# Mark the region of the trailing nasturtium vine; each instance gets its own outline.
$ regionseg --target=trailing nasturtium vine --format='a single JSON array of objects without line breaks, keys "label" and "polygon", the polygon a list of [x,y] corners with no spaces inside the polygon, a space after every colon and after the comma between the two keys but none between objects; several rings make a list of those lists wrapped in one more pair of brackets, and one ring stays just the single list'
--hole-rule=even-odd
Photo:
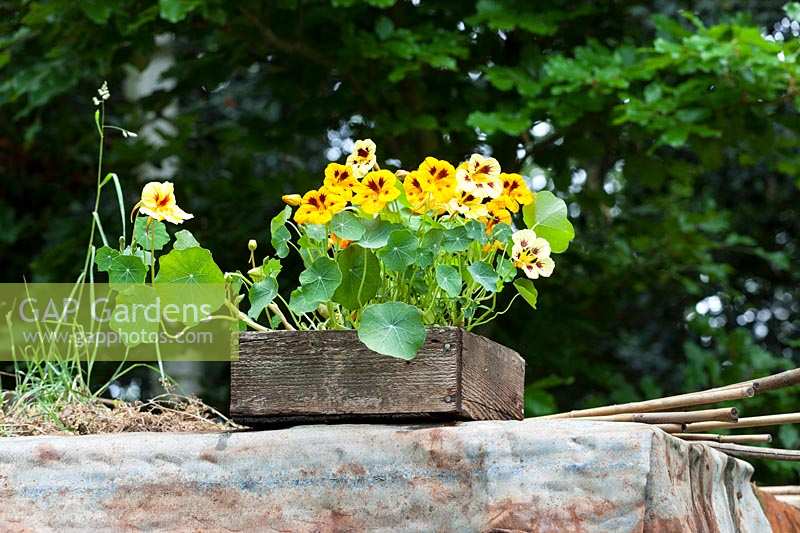
[{"label": "trailing nasturtium vine", "polygon": [[[458,165],[427,156],[416,169],[391,171],[378,167],[375,143],[368,139],[356,141],[344,164],[332,162],[325,169],[321,187],[302,194],[284,195],[285,208],[270,221],[270,238],[276,257],[266,257],[259,266],[254,255],[257,243],[250,241],[251,264],[247,274],[227,273],[229,282],[245,285],[250,305],[247,324],[258,329],[284,328],[301,330],[356,329],[361,342],[378,353],[411,360],[425,341],[426,326],[459,326],[470,330],[506,312],[518,295],[535,308],[538,293],[532,281],[552,275],[555,265],[552,254],[565,251],[575,234],[564,202],[548,191],[532,193],[521,175],[503,172],[497,159],[476,154]],[[292,249],[298,253],[305,267],[287,301],[278,292],[277,277],[281,270],[280,259],[287,257]],[[506,308],[497,311],[497,294],[511,281],[518,292]],[[267,327],[254,323],[264,316]]]}]

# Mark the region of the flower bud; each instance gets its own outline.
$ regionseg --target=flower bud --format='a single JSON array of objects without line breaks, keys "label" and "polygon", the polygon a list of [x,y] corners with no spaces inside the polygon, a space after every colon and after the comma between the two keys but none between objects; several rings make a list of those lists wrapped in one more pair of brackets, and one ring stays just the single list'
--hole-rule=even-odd
[{"label": "flower bud", "polygon": [[248,247],[249,251],[254,252],[257,248],[257,244],[256,240],[252,239],[251,238],[248,242]]},{"label": "flower bud", "polygon": [[282,201],[287,204],[291,206],[299,206],[302,201],[301,195],[297,194],[282,195]]}]

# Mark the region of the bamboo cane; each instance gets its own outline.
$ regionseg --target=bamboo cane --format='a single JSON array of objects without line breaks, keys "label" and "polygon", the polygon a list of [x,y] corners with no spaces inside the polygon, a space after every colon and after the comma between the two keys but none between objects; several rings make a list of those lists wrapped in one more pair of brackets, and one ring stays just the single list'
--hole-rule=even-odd
[{"label": "bamboo cane", "polygon": [[796,495],[800,496],[800,486],[795,486],[790,485],[788,486],[758,486],[758,489],[764,492],[775,495]]},{"label": "bamboo cane", "polygon": [[693,423],[689,424],[687,432],[703,432],[708,430],[723,429],[733,429],[770,426],[776,425],[800,423],[800,412],[741,418],[736,422],[724,422],[714,421]]},{"label": "bamboo cane", "polygon": [[576,418],[592,417],[628,413],[637,413],[659,411],[711,404],[727,401],[753,397],[754,389],[750,386],[716,390],[703,391],[662,398],[573,411],[539,417],[541,419]]},{"label": "bamboo cane", "polygon": [[670,434],[677,433],[685,432],[688,424],[666,423],[663,424],[651,424],[652,426],[657,427],[663,431]]},{"label": "bamboo cane", "polygon": [[738,412],[736,408],[720,408],[715,409],[691,411],[638,413],[625,413],[610,415],[591,417],[582,417],[586,419],[597,420],[659,424],[677,423],[682,424],[694,422],[709,421],[724,421],[733,422],[738,420]]},{"label": "bamboo cane", "polygon": [[732,456],[743,458],[753,458],[792,461],[800,461],[800,451],[794,450],[756,447],[725,443],[718,443],[709,441],[705,443],[710,447]]},{"label": "bamboo cane", "polygon": [[768,443],[772,442],[772,436],[768,434],[729,435],[712,434],[704,433],[677,433],[672,436],[689,441],[711,441],[725,443],[741,444],[762,443]]},{"label": "bamboo cane", "polygon": [[800,384],[800,368],[798,368],[767,376],[725,386],[719,388],[719,390],[744,386],[753,386],[756,393],[760,393]]}]

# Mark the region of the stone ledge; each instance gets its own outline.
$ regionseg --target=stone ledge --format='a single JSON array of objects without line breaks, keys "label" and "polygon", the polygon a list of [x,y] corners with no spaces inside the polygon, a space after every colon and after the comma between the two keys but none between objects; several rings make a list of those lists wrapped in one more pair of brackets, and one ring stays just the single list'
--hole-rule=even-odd
[{"label": "stone ledge", "polygon": [[749,482],[753,467],[700,444],[683,442],[648,426],[637,424],[560,420],[527,422],[471,422],[441,426],[329,425],[256,432],[216,434],[172,434],[142,433],[72,437],[29,437],[0,439],[0,529],[13,531],[132,530],[388,531],[580,531],[584,532],[769,531],[770,527]]}]

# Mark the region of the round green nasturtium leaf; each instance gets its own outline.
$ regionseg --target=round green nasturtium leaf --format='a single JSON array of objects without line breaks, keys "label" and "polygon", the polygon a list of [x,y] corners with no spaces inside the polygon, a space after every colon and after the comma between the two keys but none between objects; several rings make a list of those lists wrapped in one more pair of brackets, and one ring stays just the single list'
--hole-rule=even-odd
[{"label": "round green nasturtium leaf", "polygon": [[437,284],[446,294],[452,298],[456,297],[461,293],[462,279],[459,270],[452,266],[448,265],[437,265],[435,270]]},{"label": "round green nasturtium leaf", "polygon": [[105,246],[97,250],[95,257],[95,262],[98,268],[102,272],[107,272],[109,277],[109,283],[113,285],[124,284],[139,284],[144,282],[148,269],[140,257],[120,254],[117,250]]},{"label": "round green nasturtium leaf", "polygon": [[150,217],[140,216],[136,218],[134,225],[134,235],[135,241],[148,251],[152,250],[151,238],[152,232],[155,231],[155,235],[153,240],[155,250],[161,250],[170,240],[166,226],[162,221],[151,220],[149,226],[147,222]]},{"label": "round green nasturtium leaf", "polygon": [[469,237],[466,228],[463,226],[457,226],[457,227],[446,230],[444,236],[442,244],[445,250],[450,253],[456,253],[464,251],[468,248],[472,241]]},{"label": "round green nasturtium leaf", "polygon": [[381,354],[406,360],[412,360],[426,339],[426,331],[424,327],[420,310],[412,305],[398,302],[369,305],[362,314],[360,323],[357,329],[359,339],[371,350]]},{"label": "round green nasturtium leaf", "polygon": [[479,261],[469,265],[467,269],[475,282],[476,282],[489,292],[496,292],[499,279],[497,272],[486,262]]},{"label": "round green nasturtium leaf", "polygon": [[437,228],[431,228],[422,237],[420,244],[420,248],[430,250],[434,253],[437,251],[444,238],[444,230]]},{"label": "round green nasturtium leaf", "polygon": [[165,304],[170,303],[183,307],[191,305],[206,311],[195,314],[199,320],[186,320],[182,323],[188,326],[193,326],[200,320],[205,312],[213,312],[222,306],[225,300],[225,282],[224,275],[214,261],[209,250],[198,247],[193,247],[181,250],[175,249],[159,258],[159,270],[155,280],[158,285],[175,285],[159,291]]},{"label": "round green nasturtium leaf", "polygon": [[192,233],[187,230],[183,229],[175,233],[175,241],[173,245],[173,249],[185,249],[194,247],[198,247],[201,245],[199,243],[192,234]]},{"label": "round green nasturtium leaf", "polygon": [[330,231],[340,238],[352,241],[357,241],[363,237],[366,229],[360,218],[350,211],[343,211],[336,214],[333,218],[330,225]]},{"label": "round green nasturtium leaf", "polygon": [[508,244],[512,240],[513,230],[510,225],[503,223],[497,223],[492,229],[492,238],[504,244]]},{"label": "round green nasturtium leaf", "polygon": [[304,294],[309,299],[319,302],[330,300],[339,286],[342,280],[342,274],[338,266],[334,260],[328,257],[319,257],[305,270],[300,274],[299,279]]},{"label": "round green nasturtium leaf", "polygon": [[107,272],[111,265],[113,258],[120,255],[119,251],[108,246],[103,246],[96,251],[95,256],[95,263],[97,266],[99,271],[103,272]]},{"label": "round green nasturtium leaf", "polygon": [[420,247],[417,252],[415,262],[416,265],[423,269],[425,269],[433,264],[435,256],[432,250]]},{"label": "round green nasturtium leaf", "polygon": [[378,255],[386,268],[389,270],[399,272],[415,262],[418,248],[418,240],[409,230],[401,229],[392,231],[385,246],[378,251]]},{"label": "round green nasturtium leaf", "polygon": [[291,238],[291,234],[285,225],[289,218],[292,212],[291,206],[286,205],[283,210],[270,221],[270,225],[271,243],[276,252],[276,255],[280,258],[286,257],[289,253],[288,243]]},{"label": "round green nasturtium leaf", "polygon": [[568,218],[567,206],[564,201],[548,191],[541,191],[536,194],[535,201],[523,207],[523,215],[524,221],[528,228],[533,229],[539,237],[546,239],[550,244],[552,253],[559,253],[564,252],[575,235],[574,229]]},{"label": "round green nasturtium leaf", "polygon": [[486,226],[482,223],[476,220],[470,220],[465,224],[464,228],[466,231],[468,239],[479,242],[482,244],[486,243],[488,239],[488,236],[486,232]]},{"label": "round green nasturtium leaf", "polygon": [[359,245],[364,248],[375,249],[384,247],[387,243],[390,235],[394,230],[401,229],[403,226],[385,221],[378,218],[364,220],[362,223],[365,227],[365,231],[363,235],[359,240]]},{"label": "round green nasturtium leaf", "polygon": [[115,331],[121,334],[121,339],[126,346],[132,347],[144,343],[150,343],[148,338],[154,338],[160,330],[160,324],[161,316],[157,300],[158,296],[157,291],[150,285],[140,284],[127,287],[117,295],[114,309],[111,316],[110,327]]},{"label": "round green nasturtium leaf", "polygon": [[532,308],[536,309],[538,292],[531,280],[523,278],[516,279],[513,284],[519,293]]},{"label": "round green nasturtium leaf", "polygon": [[248,296],[250,303],[250,308],[247,313],[252,319],[257,319],[267,305],[271,304],[278,293],[278,287],[276,279],[272,277],[268,277],[252,285],[248,292]]},{"label": "round green nasturtium leaf", "polygon": [[308,290],[301,286],[291,292],[290,296],[289,307],[292,312],[299,315],[315,311],[321,301],[317,299],[310,297]]},{"label": "round green nasturtium leaf", "polygon": [[156,283],[217,284],[224,284],[224,276],[222,272],[213,260],[211,252],[205,248],[194,247],[181,250],[173,250],[169,253],[159,258],[159,271],[156,279]]},{"label": "round green nasturtium leaf", "polygon": [[327,242],[328,237],[326,229],[324,225],[318,224],[307,224],[303,226],[303,228],[307,236],[313,241],[322,242]]},{"label": "round green nasturtium leaf", "polygon": [[380,263],[372,251],[354,244],[338,254],[337,262],[342,275],[342,280],[333,297],[334,301],[351,310],[356,309],[362,306],[376,295],[381,285],[380,268]]}]

